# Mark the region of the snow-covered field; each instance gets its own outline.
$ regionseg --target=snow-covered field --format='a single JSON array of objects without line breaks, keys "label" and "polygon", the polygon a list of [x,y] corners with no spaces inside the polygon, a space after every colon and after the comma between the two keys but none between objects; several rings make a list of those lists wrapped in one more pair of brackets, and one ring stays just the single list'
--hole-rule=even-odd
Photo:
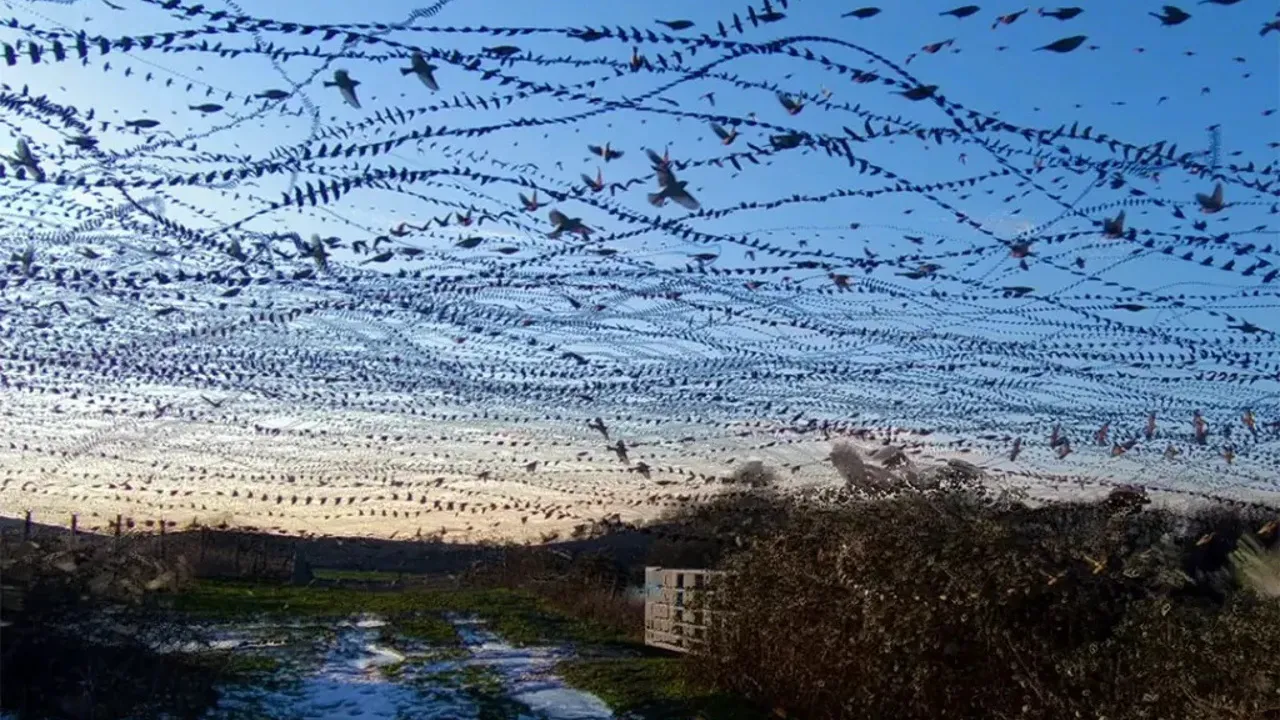
[{"label": "snow-covered field", "polygon": [[[240,628],[231,633],[238,652],[260,653],[279,662],[277,668],[253,683],[224,688],[218,706],[208,713],[209,720],[256,718],[262,720],[320,720],[348,718],[367,720],[466,720],[479,717],[500,717],[506,720],[604,720],[615,717],[607,705],[594,696],[566,686],[552,671],[555,663],[570,656],[568,651],[560,648],[515,648],[487,630],[480,621],[462,617],[453,619],[463,643],[461,650],[431,647],[380,633],[386,624],[376,618],[359,619],[308,631],[299,626]],[[284,635],[293,639],[288,642],[265,639]]]}]

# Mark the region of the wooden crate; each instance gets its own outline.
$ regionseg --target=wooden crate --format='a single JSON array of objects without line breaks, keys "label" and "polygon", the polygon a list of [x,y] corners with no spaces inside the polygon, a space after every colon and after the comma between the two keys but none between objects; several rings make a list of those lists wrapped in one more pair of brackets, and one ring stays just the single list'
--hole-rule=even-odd
[{"label": "wooden crate", "polygon": [[723,572],[701,569],[671,569],[656,567],[647,567],[645,576],[646,592],[645,617],[645,644],[677,652],[689,652],[705,640],[708,618],[711,613],[703,603],[714,594],[714,580]]}]

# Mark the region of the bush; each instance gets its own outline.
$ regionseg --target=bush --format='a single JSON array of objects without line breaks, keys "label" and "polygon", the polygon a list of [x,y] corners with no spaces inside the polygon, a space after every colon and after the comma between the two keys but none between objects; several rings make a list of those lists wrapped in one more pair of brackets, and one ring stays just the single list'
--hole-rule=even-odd
[{"label": "bush", "polygon": [[709,651],[689,666],[704,679],[801,718],[1104,718],[1113,719],[1280,717],[1280,602],[1268,596],[1280,581],[1273,517],[1218,509],[1187,516],[1106,501],[1030,507],[972,486],[967,471],[951,467],[953,477],[911,472],[934,492],[905,491],[885,473],[868,473],[846,458],[850,489],[822,503],[777,500],[768,532],[757,533],[722,564],[730,572],[718,587],[715,608],[728,611],[711,630]]},{"label": "bush", "polygon": [[83,718],[146,717],[162,710],[176,717],[196,717],[216,699],[215,683],[222,679],[219,668],[182,654],[164,653],[161,648],[200,641],[198,635],[181,621],[175,622],[159,606],[158,597],[182,588],[189,577],[183,560],[167,561],[136,552],[127,537],[121,544],[102,542],[78,544],[65,540],[5,544],[0,550],[0,626],[0,687],[4,687],[2,706],[24,718]]}]

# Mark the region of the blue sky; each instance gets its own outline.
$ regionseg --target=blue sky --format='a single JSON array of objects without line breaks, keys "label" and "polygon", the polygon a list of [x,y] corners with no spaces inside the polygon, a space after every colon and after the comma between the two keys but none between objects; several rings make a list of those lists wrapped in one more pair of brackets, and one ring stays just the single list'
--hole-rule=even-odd
[{"label": "blue sky", "polygon": [[[1262,114],[1280,103],[1279,33],[1258,37],[1270,10],[1257,2],[1186,6],[1193,19],[1167,29],[1149,15],[1160,3],[1092,3],[1081,16],[1065,22],[1028,12],[1012,24],[992,28],[997,15],[1022,10],[1022,5],[989,5],[965,20],[938,14],[961,3],[885,3],[883,13],[866,20],[839,17],[856,5],[794,2],[785,21],[729,35],[731,40],[766,43],[779,37],[824,36],[862,45],[900,64],[915,54],[905,69],[954,102],[1023,127],[1051,129],[1076,122],[1132,144],[1176,143],[1182,151],[1204,150],[1210,125],[1220,125],[1223,162],[1266,164],[1276,159],[1276,117]],[[1091,235],[1035,250],[1062,267],[1086,259],[1083,277],[1036,262],[1025,272],[987,237],[958,225],[953,215],[913,192],[741,212],[690,224],[701,231],[758,238],[782,247],[858,256],[866,250],[892,256],[986,247],[980,257],[937,259],[947,273],[999,287],[1019,286],[1129,322],[1215,337],[1227,323],[1200,312],[1150,311],[1144,316],[1116,314],[1106,306],[1124,287],[1215,296],[1206,303],[1264,325],[1276,315],[1274,294],[1240,301],[1222,295],[1257,287],[1258,280],[1148,253],[1132,256],[1132,246]],[[156,119],[180,137],[200,136],[199,150],[257,157],[306,141],[312,118],[270,110],[250,120],[231,122],[262,107],[241,97],[290,84],[263,57],[132,51],[79,63],[20,65],[2,81],[97,111],[98,120]],[[650,173],[641,148],[668,149],[678,161],[711,158],[724,152],[704,122],[657,112],[678,108],[651,98],[644,109],[617,110],[576,124],[450,139],[448,152],[428,143],[410,144],[372,162],[421,169],[465,163],[498,176],[518,174],[458,155],[466,152],[539,167],[544,182],[577,182],[579,172],[619,180]],[[685,111],[748,117],[817,134],[862,129],[862,117],[816,106],[825,88],[833,101],[932,127],[951,128],[951,120],[930,102],[912,103],[877,83],[861,84],[800,59],[750,54],[716,67],[716,71],[779,85],[816,101],[791,118],[770,92],[708,78],[685,83],[663,95]],[[854,324],[1045,343],[1080,334],[1048,323],[1088,322],[1040,301],[839,300],[780,294],[774,312],[838,314]],[[510,91],[454,67],[441,67],[438,94],[397,70],[408,63],[343,58],[282,104],[292,112],[316,103],[325,127],[365,121],[384,109],[420,107],[464,93],[483,96]],[[457,0],[418,26],[635,27],[664,32],[653,20],[691,19],[696,35],[747,11],[743,2],[550,3]],[[693,168],[681,174],[706,209],[803,194],[891,187],[894,181],[855,173],[844,160],[795,150],[761,166]],[[1046,235],[1081,230],[1109,215],[1128,189],[1087,188],[1094,174],[1066,175],[1061,194],[1094,211],[1047,225],[1064,211],[1037,193],[1009,204],[1003,198],[1023,191],[1006,178],[974,189],[939,195],[1006,241],[1037,227]],[[418,223],[449,210],[426,200],[358,190],[326,210],[282,210],[246,224],[247,230],[369,238],[403,221]],[[924,144],[911,137],[852,145],[855,153],[915,184],[954,181],[1000,169],[990,153],[977,143]],[[192,26],[151,5],[122,0],[126,13],[92,0],[69,4],[2,1],[4,13],[45,28],[60,26],[116,37]],[[470,52],[508,42],[543,57],[631,59],[632,43],[609,39],[589,44],[546,33],[508,38],[400,30],[386,35],[399,43]],[[402,22],[419,3],[241,2],[248,15],[304,23]],[[365,132],[362,141],[385,139],[419,126],[479,127],[508,118],[576,114],[594,106],[533,97],[493,113],[453,109],[434,112],[405,126]],[[618,77],[608,67],[542,67],[517,60],[502,71],[539,81],[569,84],[607,77],[596,89],[610,99],[635,97],[679,75],[643,73]],[[1183,204],[1188,220],[1174,221],[1168,208],[1130,209],[1130,226],[1162,231],[1200,219],[1193,193],[1210,191],[1212,182],[1169,170],[1158,181],[1131,178],[1131,186]],[[695,244],[648,232],[612,244],[626,262],[681,266],[692,252],[722,252],[723,266],[751,266],[740,246]],[[286,179],[271,178],[233,191],[179,190],[174,192],[220,222],[232,222],[279,198]],[[1274,243],[1268,204],[1242,205],[1209,219],[1211,233],[1230,232],[1239,243]],[[503,210],[515,204],[517,186],[447,183],[417,189],[427,197]],[[450,229],[405,240],[464,267],[474,267],[450,246],[475,229]],[[362,109],[349,108],[319,82],[341,67],[361,82]],[[827,42],[796,43],[843,64],[893,75],[858,52]],[[596,210],[568,200],[561,208],[604,232],[632,230]],[[802,358],[838,351],[778,329],[768,352],[786,353],[775,338],[790,338]],[[878,270],[873,277],[916,291],[958,284],[896,277],[904,266]],[[1057,54],[1034,49],[1078,33],[1100,49]],[[315,59],[293,59],[282,65],[293,82],[305,80],[322,65]],[[519,227],[486,225],[484,230],[516,244],[542,242]],[[147,140],[147,133],[103,135],[103,148],[123,151]],[[654,214],[637,186],[613,200],[634,212]],[[608,164],[587,156],[586,145],[609,143],[626,154]],[[769,131],[745,126],[734,149],[768,144]],[[1241,404],[1276,407],[1272,388],[1258,386]],[[794,271],[791,278],[812,289],[827,284],[821,271]],[[316,41],[265,33],[264,41],[292,47],[312,47]],[[172,206],[170,216],[203,228],[217,223]],[[228,49],[252,47],[251,34],[218,36]],[[526,229],[548,230],[545,208],[521,221]],[[1013,135],[987,135],[1022,152],[1034,149]],[[1109,157],[1104,147],[1072,143],[1095,161]],[[226,110],[203,116],[190,105],[225,103]],[[45,130],[29,131],[42,148],[59,141]],[[198,167],[175,149],[168,168]],[[721,336],[739,342],[750,335],[730,325]],[[931,56],[920,49],[949,39],[955,43]],[[651,56],[675,46],[640,44],[639,51]],[[714,316],[692,313],[691,326],[715,322]],[[704,50],[685,62],[713,61],[718,54]],[[385,53],[395,48],[363,44],[358,52]],[[3,28],[0,41],[13,42],[23,34]],[[921,247],[904,241],[904,235],[927,237]],[[687,214],[668,203],[663,218]],[[1063,392],[1095,393],[1066,382]],[[1032,164],[1024,154],[1013,163],[1026,171]],[[67,168],[92,167],[68,156]],[[323,45],[328,53],[341,50],[337,39]],[[708,296],[725,303],[723,287]],[[714,108],[700,97],[714,91]]]}]

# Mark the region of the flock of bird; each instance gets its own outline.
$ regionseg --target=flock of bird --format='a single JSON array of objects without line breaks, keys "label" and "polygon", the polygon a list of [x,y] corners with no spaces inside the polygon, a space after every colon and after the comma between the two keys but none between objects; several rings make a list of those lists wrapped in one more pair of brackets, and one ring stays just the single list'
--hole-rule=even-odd
[{"label": "flock of bird", "polygon": [[[30,2],[0,26],[0,513],[123,515],[170,523],[196,517],[291,531],[545,535],[607,517],[645,518],[719,492],[742,462],[764,460],[793,488],[838,484],[826,455],[835,441],[902,448],[919,463],[962,457],[1007,482],[1031,485],[1137,483],[1175,493],[1274,502],[1280,458],[1280,256],[1274,216],[1280,211],[1280,145],[1239,128],[1273,120],[1280,21],[1251,0],[1205,0],[1193,8],[934,8],[952,36],[920,43],[873,27],[906,9],[865,7],[844,12],[799,0],[767,0],[718,17],[664,18],[642,28],[579,15],[571,27],[437,25],[477,0],[443,0],[387,22],[328,23],[260,17],[228,1]],[[1197,23],[1234,38],[1230,58],[1166,34],[1138,49],[1107,43],[1108,11],[1144,15],[1159,34]],[[986,93],[966,73],[996,82],[1007,63],[1055,68],[1053,96]],[[1067,83],[1076,54],[1105,60],[1111,83]],[[1165,68],[1163,86],[1124,78],[1138,57]],[[1213,94],[1228,84],[1263,104],[1238,108]],[[1177,121],[1208,107],[1223,119],[1206,127]],[[1219,85],[1201,85],[1194,63],[1214,63]]]}]

